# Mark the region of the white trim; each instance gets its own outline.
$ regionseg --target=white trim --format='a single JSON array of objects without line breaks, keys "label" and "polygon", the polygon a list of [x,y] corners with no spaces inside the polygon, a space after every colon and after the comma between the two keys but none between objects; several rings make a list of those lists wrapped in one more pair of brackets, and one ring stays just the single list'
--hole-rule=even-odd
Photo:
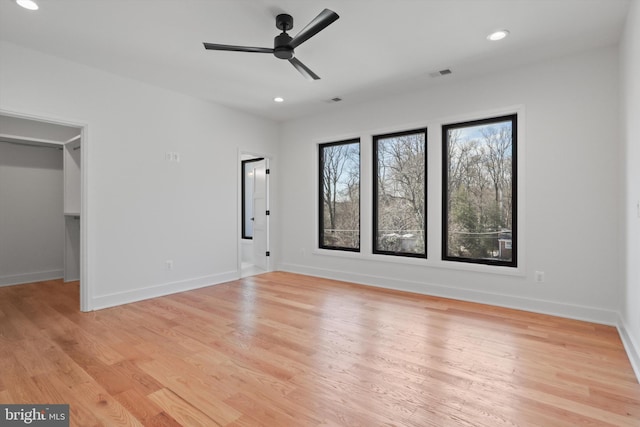
[{"label": "white trim", "polygon": [[93,292],[93,281],[91,273],[94,270],[90,267],[90,239],[89,224],[93,222],[90,214],[89,201],[90,197],[89,186],[89,159],[90,145],[88,142],[88,125],[84,125],[81,129],[80,143],[82,144],[80,166],[80,190],[81,194],[80,207],[80,214],[81,218],[80,225],[80,310],[84,312],[93,310],[91,304]]},{"label": "white trim", "polygon": [[633,337],[629,333],[623,318],[619,315],[618,319],[617,328],[624,347],[626,351],[628,358],[636,376],[637,381],[640,383],[640,345],[634,341]]},{"label": "white trim", "polygon": [[433,296],[492,305],[573,319],[613,326],[618,326],[618,315],[616,311],[586,306],[576,305],[496,293],[485,292],[466,288],[454,288],[435,283],[410,281],[388,277],[383,277],[371,275],[285,263],[280,265],[280,270],[290,272],[356,283],[371,286]]},{"label": "white trim", "polygon": [[215,285],[239,279],[239,271],[230,271],[230,272],[173,282],[150,286],[145,288],[115,293],[94,297],[91,302],[92,309],[97,310],[135,302],[139,301],[192,290]]},{"label": "white trim", "polygon": [[[86,124],[81,121],[77,120],[70,120],[48,114],[42,114],[38,113],[34,114],[11,109],[0,108],[0,114],[5,116],[23,119],[39,121],[45,123],[80,128]],[[66,141],[59,141],[60,143],[64,143]]]},{"label": "white trim", "polygon": [[0,276],[0,287],[16,285],[37,282],[49,280],[54,280],[63,278],[64,272],[61,268],[60,270],[52,270],[39,272],[19,274],[15,275],[4,276]]},{"label": "white trim", "polygon": [[[270,254],[271,250],[270,237],[270,229],[271,225],[270,221],[271,217],[270,212],[270,184],[271,186],[270,179],[271,181],[270,161],[269,157],[264,157],[265,167],[265,187],[266,185],[265,194],[265,208],[269,214],[265,216],[266,238],[266,251]],[[271,271],[272,267],[271,257],[270,255],[266,257],[266,271]]]},{"label": "white trim", "polygon": [[400,256],[396,256],[380,254],[368,254],[360,252],[356,252],[326,249],[313,249],[312,255],[352,259],[377,263],[381,262],[395,264],[412,265],[433,268],[440,268],[459,271],[469,271],[473,272],[500,275],[522,277],[526,277],[526,272],[519,268],[481,264],[456,262],[436,259]]}]

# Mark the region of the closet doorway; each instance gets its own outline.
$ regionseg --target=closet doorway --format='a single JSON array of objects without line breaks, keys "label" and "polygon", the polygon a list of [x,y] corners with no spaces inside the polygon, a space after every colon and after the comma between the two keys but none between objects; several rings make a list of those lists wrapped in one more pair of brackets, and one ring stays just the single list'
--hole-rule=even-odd
[{"label": "closet doorway", "polygon": [[269,200],[269,159],[263,156],[245,153],[240,155],[240,224],[239,265],[240,277],[246,277],[270,271],[269,226],[270,221]]},{"label": "closet doorway", "polygon": [[89,311],[85,268],[83,266],[85,259],[86,235],[83,215],[85,210],[83,197],[84,179],[84,126],[0,111],[0,242],[0,286],[16,285],[63,278],[65,282],[80,281],[80,310]]}]

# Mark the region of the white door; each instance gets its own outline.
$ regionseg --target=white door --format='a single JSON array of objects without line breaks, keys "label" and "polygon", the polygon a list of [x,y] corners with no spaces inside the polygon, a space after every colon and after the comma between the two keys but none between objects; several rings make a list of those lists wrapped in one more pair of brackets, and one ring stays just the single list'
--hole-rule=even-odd
[{"label": "white door", "polygon": [[268,240],[268,217],[267,213],[268,207],[268,176],[266,172],[268,168],[267,159],[254,163],[253,176],[254,181],[253,206],[253,212],[254,216],[253,223],[253,245],[254,265],[259,268],[264,269],[265,271],[269,269],[269,257],[266,255],[269,249]]}]

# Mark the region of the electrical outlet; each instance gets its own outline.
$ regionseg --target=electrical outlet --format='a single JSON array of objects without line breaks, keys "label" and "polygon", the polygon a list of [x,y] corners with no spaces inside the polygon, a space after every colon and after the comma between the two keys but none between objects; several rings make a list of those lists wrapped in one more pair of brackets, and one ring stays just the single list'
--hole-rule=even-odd
[{"label": "electrical outlet", "polygon": [[173,268],[173,260],[166,260],[165,262],[165,266],[166,270],[172,270]]},{"label": "electrical outlet", "polygon": [[545,273],[542,271],[535,271],[535,282],[539,283],[543,283],[545,280]]}]

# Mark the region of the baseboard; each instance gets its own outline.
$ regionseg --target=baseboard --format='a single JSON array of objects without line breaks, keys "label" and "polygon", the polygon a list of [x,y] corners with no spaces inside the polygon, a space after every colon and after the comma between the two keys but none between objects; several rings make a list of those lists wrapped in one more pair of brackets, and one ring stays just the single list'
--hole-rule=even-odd
[{"label": "baseboard", "polygon": [[634,340],[632,336],[628,333],[628,329],[621,315],[619,318],[617,328],[627,354],[637,379],[640,384],[640,346]]},{"label": "baseboard", "polygon": [[20,284],[30,283],[49,280],[54,280],[58,279],[63,278],[65,272],[61,269],[59,270],[54,270],[31,273],[20,274],[16,275],[0,276],[0,287],[4,286],[8,286]]},{"label": "baseboard", "polygon": [[167,295],[219,284],[239,279],[239,271],[232,271],[214,275],[206,276],[185,280],[151,286],[145,288],[93,297],[90,304],[90,310],[97,310],[135,302]]},{"label": "baseboard", "polygon": [[382,277],[350,272],[284,263],[279,266],[278,270],[356,283],[366,285],[427,295],[492,305],[579,320],[612,326],[618,326],[618,313],[611,310],[606,310],[594,307],[567,304],[550,301],[480,291],[473,289],[455,288],[433,283],[411,281],[387,277]]}]

